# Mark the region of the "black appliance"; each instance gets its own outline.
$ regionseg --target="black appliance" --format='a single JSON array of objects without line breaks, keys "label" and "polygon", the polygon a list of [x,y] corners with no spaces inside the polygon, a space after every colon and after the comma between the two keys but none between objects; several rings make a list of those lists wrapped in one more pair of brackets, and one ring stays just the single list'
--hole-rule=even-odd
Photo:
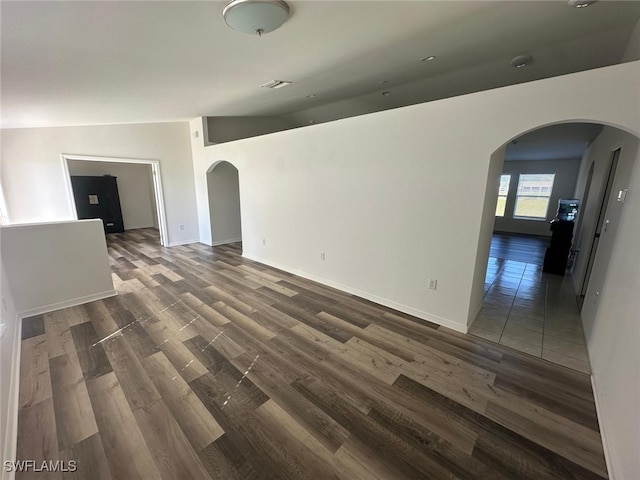
[{"label": "black appliance", "polygon": [[560,199],[558,203],[558,208],[556,218],[550,222],[550,229],[552,233],[550,244],[546,251],[543,266],[543,272],[561,275],[564,275],[571,252],[574,224],[575,219],[577,215],[580,201],[576,199]]},{"label": "black appliance", "polygon": [[106,175],[104,176],[71,176],[71,180],[78,219],[87,219],[98,218],[102,219],[105,233],[117,233],[124,232],[124,227],[119,196],[116,177]]}]

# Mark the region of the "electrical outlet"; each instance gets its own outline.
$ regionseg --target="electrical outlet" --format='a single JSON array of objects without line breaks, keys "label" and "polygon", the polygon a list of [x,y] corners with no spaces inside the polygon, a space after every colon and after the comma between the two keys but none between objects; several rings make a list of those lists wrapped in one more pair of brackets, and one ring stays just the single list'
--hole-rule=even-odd
[{"label": "electrical outlet", "polygon": [[262,241],[263,246],[266,246],[266,238],[263,238]]},{"label": "electrical outlet", "polygon": [[438,289],[437,288],[437,279],[429,279],[429,289],[434,290]]},{"label": "electrical outlet", "polygon": [[325,261],[325,252],[321,252],[320,255],[320,259],[323,261]]},{"label": "electrical outlet", "polygon": [[181,224],[180,226],[179,224],[179,229],[180,231],[184,231],[185,227],[185,226]]}]

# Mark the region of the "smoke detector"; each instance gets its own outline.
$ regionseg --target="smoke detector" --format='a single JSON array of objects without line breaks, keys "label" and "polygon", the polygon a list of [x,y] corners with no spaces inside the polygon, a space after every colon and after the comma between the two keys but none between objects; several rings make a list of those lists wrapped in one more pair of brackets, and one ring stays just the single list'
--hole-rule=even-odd
[{"label": "smoke detector", "polygon": [[511,60],[511,65],[516,68],[522,68],[528,65],[532,62],[533,58],[529,55],[518,55]]}]

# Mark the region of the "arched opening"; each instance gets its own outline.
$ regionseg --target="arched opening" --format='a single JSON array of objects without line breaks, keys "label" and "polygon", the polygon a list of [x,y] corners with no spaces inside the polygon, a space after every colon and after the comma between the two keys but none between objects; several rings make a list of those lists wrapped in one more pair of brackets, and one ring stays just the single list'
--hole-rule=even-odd
[{"label": "arched opening", "polygon": [[211,243],[213,246],[242,242],[241,216],[239,182],[239,174],[237,168],[229,162],[221,161],[214,164],[207,172],[207,185],[211,234]]},{"label": "arched opening", "polygon": [[[607,278],[608,259],[613,253],[625,195],[632,169],[638,168],[638,137],[612,126],[582,122],[574,122],[541,127],[511,139],[492,155],[486,194],[479,253],[476,266],[480,267],[474,287],[475,298],[482,297],[480,313],[470,327],[469,333],[586,373],[591,372],[587,350],[599,297]],[[579,200],[578,217],[555,222],[553,232],[549,221],[557,217],[559,201],[563,198]],[[566,246],[559,265],[552,257],[559,242]],[[558,234],[560,227],[565,228],[563,236]],[[581,150],[576,142],[581,139],[583,143]]]}]

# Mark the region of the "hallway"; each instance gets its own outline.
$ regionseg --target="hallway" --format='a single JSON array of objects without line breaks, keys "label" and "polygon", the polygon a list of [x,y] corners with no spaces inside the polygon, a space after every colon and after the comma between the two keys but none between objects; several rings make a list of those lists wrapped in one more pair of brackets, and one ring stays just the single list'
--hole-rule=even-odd
[{"label": "hallway", "polygon": [[[508,258],[525,258],[522,251],[516,248],[515,255],[508,246],[504,247],[503,236],[495,236],[499,239],[493,241],[485,281],[484,304],[479,316],[469,330],[471,334],[585,373],[590,373],[590,366],[578,307],[570,275],[560,276],[542,272],[540,251],[546,247],[546,240],[541,238],[537,243],[530,237],[522,237],[531,253],[529,262],[513,260]],[[499,258],[492,255],[499,255],[506,258]]]}]

